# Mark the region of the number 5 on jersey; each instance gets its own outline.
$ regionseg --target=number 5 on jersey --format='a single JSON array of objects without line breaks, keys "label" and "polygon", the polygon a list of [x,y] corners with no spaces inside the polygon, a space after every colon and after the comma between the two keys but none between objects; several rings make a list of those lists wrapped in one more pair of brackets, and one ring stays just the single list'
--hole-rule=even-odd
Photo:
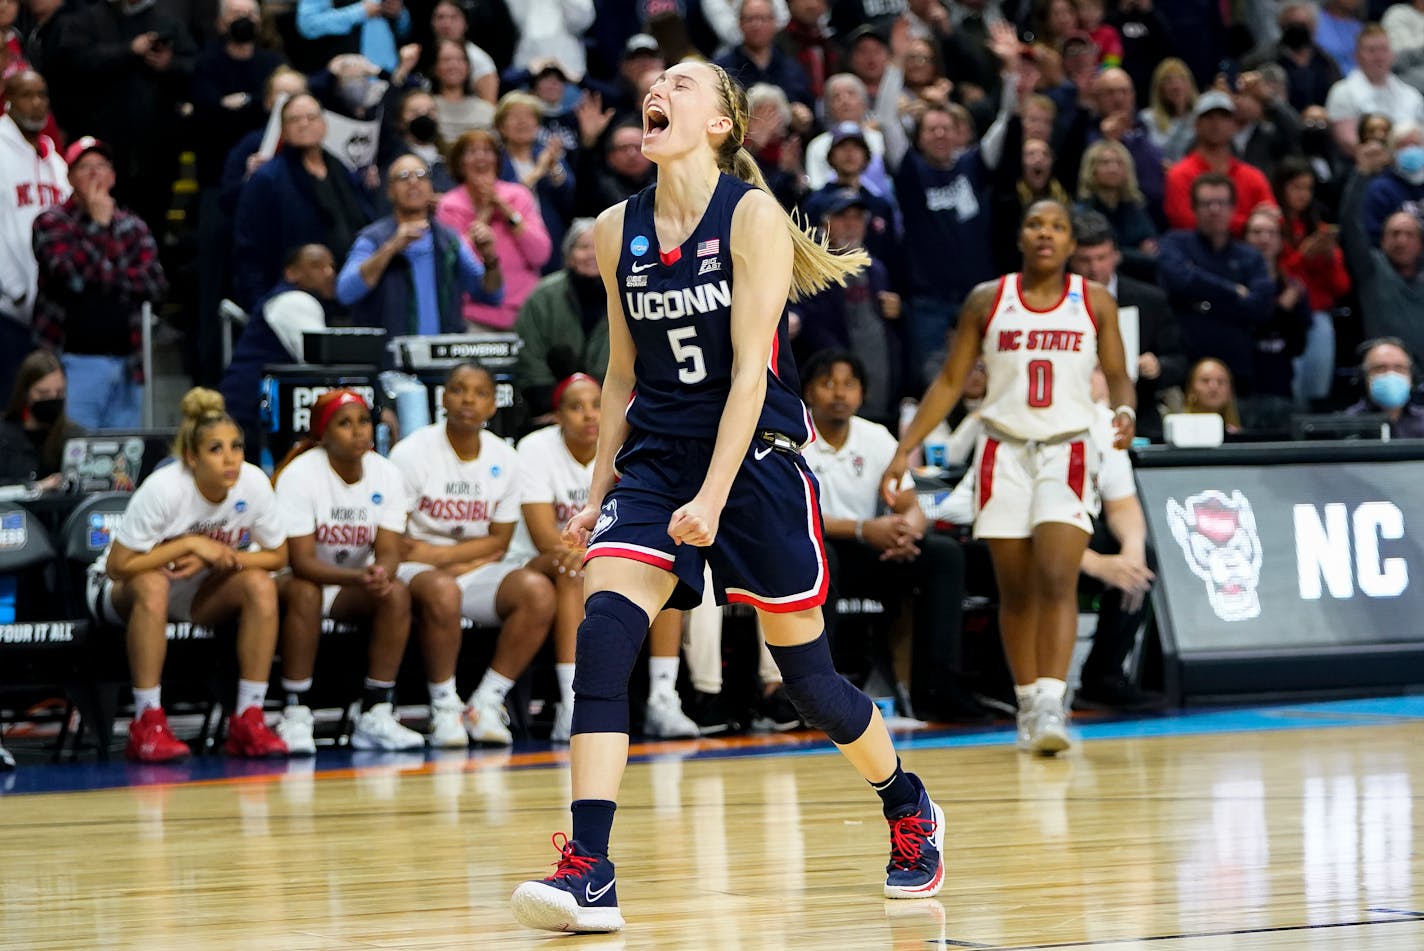
[{"label": "number 5 on jersey", "polygon": [[695,384],[705,379],[707,375],[703,352],[701,348],[694,343],[697,333],[696,326],[686,326],[668,330],[667,335],[675,360],[679,364],[678,379],[685,384]]}]

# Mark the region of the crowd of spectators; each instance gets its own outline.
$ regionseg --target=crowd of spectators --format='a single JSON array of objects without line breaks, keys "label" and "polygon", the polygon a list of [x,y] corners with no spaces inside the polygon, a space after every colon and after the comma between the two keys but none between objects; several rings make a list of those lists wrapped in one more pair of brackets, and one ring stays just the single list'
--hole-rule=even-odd
[{"label": "crowd of spectators", "polygon": [[[186,334],[188,368],[197,384],[222,385],[235,419],[255,425],[257,369],[317,322],[384,327],[389,333],[514,332],[524,339],[518,382],[536,418],[550,411],[553,385],[573,370],[601,374],[608,338],[588,219],[653,181],[641,149],[641,96],[666,64],[691,55],[721,63],[750,90],[749,146],[777,198],[840,247],[864,247],[874,263],[861,277],[792,307],[793,349],[803,365],[831,347],[857,355],[858,415],[894,429],[902,400],[919,394],[971,287],[1019,265],[1014,237],[1023,208],[1046,196],[1073,207],[1080,243],[1074,266],[1114,292],[1132,332],[1139,435],[1160,440],[1163,411],[1220,411],[1233,439],[1281,434],[1294,412],[1386,413],[1398,436],[1417,428],[1413,366],[1424,340],[1424,0],[1237,0],[693,0],[597,3],[592,0],[217,0],[0,0],[0,392],[9,393],[35,345],[57,354],[67,383],[66,427],[137,424],[139,310],[148,303]],[[252,317],[231,368],[223,368],[218,306],[227,296]],[[198,195],[173,214],[181,153],[192,152]]]}]

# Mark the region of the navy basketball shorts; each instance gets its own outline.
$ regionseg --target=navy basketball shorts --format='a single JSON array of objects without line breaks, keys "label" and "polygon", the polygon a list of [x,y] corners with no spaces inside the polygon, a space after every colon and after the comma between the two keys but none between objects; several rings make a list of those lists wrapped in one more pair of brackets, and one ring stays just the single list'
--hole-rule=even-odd
[{"label": "navy basketball shorts", "polygon": [[614,463],[620,479],[605,500],[585,559],[620,557],[650,564],[673,573],[679,582],[666,607],[687,610],[701,604],[705,564],[711,567],[717,603],[744,603],[774,613],[789,613],[822,605],[827,597],[829,578],[824,547],[818,483],[799,452],[774,447],[758,436],[752,440],[721,515],[713,546],[676,545],[667,530],[673,513],[696,495],[705,478],[715,442],[633,431]]}]

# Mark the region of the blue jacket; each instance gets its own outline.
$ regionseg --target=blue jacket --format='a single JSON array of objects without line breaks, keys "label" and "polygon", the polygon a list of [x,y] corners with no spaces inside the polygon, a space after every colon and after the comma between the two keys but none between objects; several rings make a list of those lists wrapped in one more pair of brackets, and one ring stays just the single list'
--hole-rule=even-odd
[{"label": "blue jacket", "polygon": [[[348,286],[347,269],[360,265],[355,253],[344,266],[338,281],[338,295],[342,302],[349,302],[353,326],[384,328],[388,337],[416,334],[418,328],[415,289],[408,260],[404,255],[398,255],[392,260],[376,285],[359,297],[343,295],[343,288]],[[464,293],[468,290],[481,301],[494,302],[503,297],[501,293],[486,295],[482,290],[478,294],[462,280],[461,257],[462,241],[453,230],[432,218],[430,223],[436,263],[435,283],[439,314],[439,332],[447,334],[467,332],[462,309]],[[359,232],[353,248],[376,249],[389,240],[396,230],[395,218],[387,215]]]},{"label": "blue jacket", "polygon": [[1382,234],[1384,223],[1389,216],[1400,210],[1413,211],[1417,216],[1424,207],[1424,184],[1412,185],[1400,177],[1392,168],[1368,180],[1365,192],[1362,211],[1362,220],[1370,245],[1378,247]]},{"label": "blue jacket", "polygon": [[[243,188],[237,203],[234,227],[233,276],[235,300],[250,311],[266,290],[281,280],[285,259],[292,250],[307,243],[327,244],[327,226],[311,188],[309,175],[300,168],[301,158],[297,151],[283,149],[254,173]],[[347,174],[347,182],[367,220],[372,217],[370,203],[365,192],[334,156],[328,156],[327,164],[331,174]],[[331,251],[337,262],[343,261],[349,249],[332,247]]]},{"label": "blue jacket", "polygon": [[[1225,362],[1234,378],[1237,397],[1254,394],[1256,334],[1275,316],[1276,287],[1267,270],[1265,259],[1254,247],[1233,239],[1220,251],[1213,249],[1197,230],[1173,230],[1161,238],[1158,262],[1158,278],[1180,323],[1183,348],[1191,362],[1210,355]],[[1246,286],[1248,293],[1243,298],[1237,286]]]}]

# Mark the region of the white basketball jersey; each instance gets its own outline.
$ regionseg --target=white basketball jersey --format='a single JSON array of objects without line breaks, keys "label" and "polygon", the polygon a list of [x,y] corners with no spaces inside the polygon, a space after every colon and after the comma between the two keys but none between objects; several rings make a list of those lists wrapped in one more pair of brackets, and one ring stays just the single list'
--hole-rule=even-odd
[{"label": "white basketball jersey", "polygon": [[987,378],[987,391],[979,412],[985,422],[1005,435],[1026,440],[1045,440],[1090,429],[1096,416],[1091,394],[1091,376],[1098,359],[1096,321],[1091,311],[1086,280],[1079,275],[1069,275],[1060,302],[1043,312],[1028,307],[1020,296],[1021,275],[1015,273],[1001,277],[999,291],[985,327],[982,346]]}]

